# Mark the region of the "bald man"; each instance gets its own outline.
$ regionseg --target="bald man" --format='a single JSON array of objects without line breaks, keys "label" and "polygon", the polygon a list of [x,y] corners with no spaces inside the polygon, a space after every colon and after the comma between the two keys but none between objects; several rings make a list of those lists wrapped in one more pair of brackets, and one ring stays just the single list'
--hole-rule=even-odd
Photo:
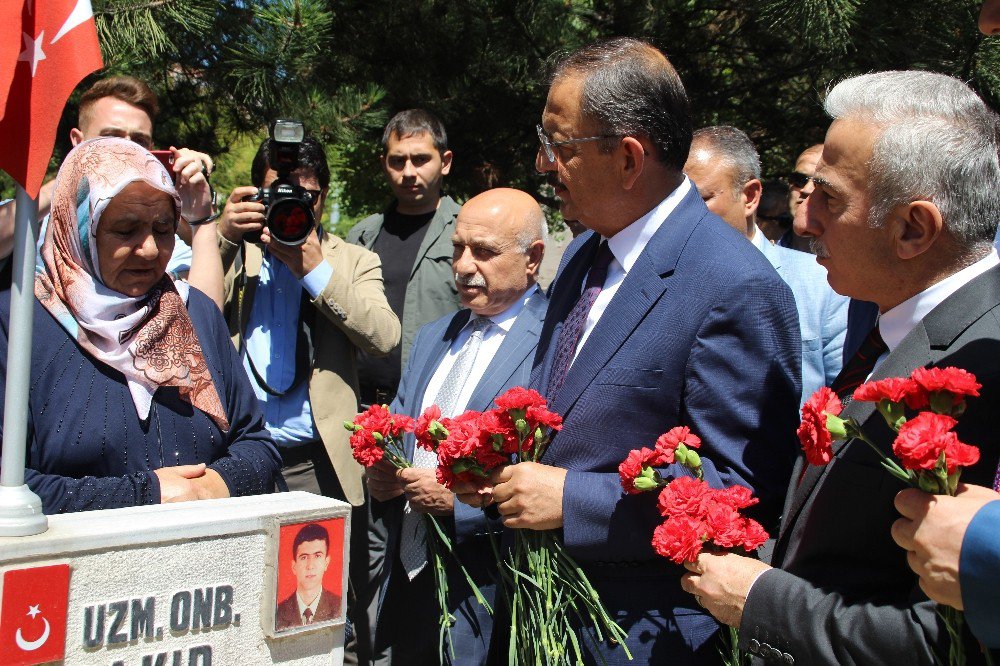
[{"label": "bald man", "polygon": [[[529,194],[513,189],[492,189],[473,198],[461,208],[452,238],[454,276],[464,309],[423,326],[416,335],[391,411],[416,417],[429,406],[437,403],[444,416],[455,416],[469,410],[483,411],[492,407],[494,398],[512,387],[528,385],[532,359],[545,315],[546,298],[535,282],[544,251],[546,224],[541,208]],[[413,468],[397,471],[387,465],[370,469],[366,477],[373,500],[393,504],[386,512],[389,531],[376,630],[376,652],[390,651],[391,664],[437,663],[439,612],[422,529],[421,512],[438,515],[454,540],[460,558],[491,603],[495,595],[490,569],[496,567],[487,534],[500,530],[499,521],[492,525],[481,510],[454,501],[454,495],[436,482],[433,457],[425,462],[418,451]],[[451,630],[454,664],[473,665],[485,664],[493,624],[457,570],[449,570],[451,612],[457,620]],[[413,441],[407,441],[407,454],[414,460]]]}]

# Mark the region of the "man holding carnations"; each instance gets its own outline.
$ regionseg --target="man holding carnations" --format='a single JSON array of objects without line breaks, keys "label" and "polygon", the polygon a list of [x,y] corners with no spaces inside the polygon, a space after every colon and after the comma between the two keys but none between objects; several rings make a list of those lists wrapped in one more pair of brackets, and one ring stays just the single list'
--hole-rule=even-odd
[{"label": "man holding carnations", "polygon": [[808,237],[836,292],[879,305],[879,321],[830,389],[818,392],[804,407],[799,434],[805,450],[789,489],[771,566],[734,554],[700,554],[682,583],[719,620],[740,630],[742,648],[767,660],[809,664],[887,664],[984,663],[988,658],[966,628],[958,640],[965,653],[956,659],[944,612],[925,596],[907,562],[907,553],[892,542],[891,526],[899,516],[892,502],[909,483],[939,495],[954,492],[955,474],[963,465],[962,482],[992,487],[1000,454],[1000,260],[993,245],[1000,213],[997,117],[961,80],[926,72],[883,72],[846,79],[828,93],[824,107],[833,119],[816,173],[816,188],[806,202],[808,214],[796,231]]}]

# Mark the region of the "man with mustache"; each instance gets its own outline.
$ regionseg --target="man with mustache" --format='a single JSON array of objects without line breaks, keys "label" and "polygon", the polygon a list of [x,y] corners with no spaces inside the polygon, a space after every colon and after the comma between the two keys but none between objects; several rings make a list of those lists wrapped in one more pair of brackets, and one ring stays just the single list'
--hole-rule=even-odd
[{"label": "man with mustache", "polygon": [[[875,303],[880,313],[877,322],[831,388],[846,401],[860,381],[909,376],[915,368],[957,366],[974,374],[982,384],[979,397],[970,399],[954,430],[961,440],[981,447],[980,461],[962,472],[963,482],[992,486],[997,472],[1000,386],[1000,260],[992,244],[1000,215],[997,117],[965,83],[941,74],[913,71],[873,73],[844,80],[828,93],[824,106],[831,119],[805,216],[797,231],[811,240],[832,287],[839,293]],[[924,596],[902,550],[892,543],[891,526],[898,516],[892,501],[905,484],[888,474],[867,444],[856,439],[834,445],[828,466],[808,466],[800,459],[788,492],[771,566],[737,554],[700,554],[681,584],[721,622],[740,629],[741,648],[770,660],[814,664],[935,664],[948,653],[951,640],[934,604]],[[872,402],[849,401],[841,416],[854,419],[884,455],[891,455],[895,437]],[[963,636],[968,663],[984,663],[980,647],[967,632]]]},{"label": "man with mustache", "polygon": [[[451,238],[455,281],[465,309],[424,326],[417,334],[391,411],[416,417],[434,403],[447,418],[469,410],[484,411],[493,407],[493,399],[511,387],[528,385],[531,364],[546,309],[546,298],[535,282],[543,254],[547,221],[532,196],[517,190],[500,188],[485,192],[469,200],[461,209]],[[455,543],[457,554],[494,608],[496,565],[488,534],[499,529],[498,521],[487,520],[481,510],[454,502],[454,493],[436,482],[434,455],[419,449],[414,454],[412,438],[406,443],[415,467],[396,471],[388,462],[367,470],[367,482],[371,496],[384,507],[389,531],[381,589],[376,636],[377,651],[390,650],[392,664],[431,664],[437,662],[440,613],[435,594],[433,572],[429,570],[421,513],[438,515]],[[457,621],[451,631],[454,659],[449,663],[476,666],[486,664],[493,620],[477,602],[464,579],[449,560],[450,611]]]}]

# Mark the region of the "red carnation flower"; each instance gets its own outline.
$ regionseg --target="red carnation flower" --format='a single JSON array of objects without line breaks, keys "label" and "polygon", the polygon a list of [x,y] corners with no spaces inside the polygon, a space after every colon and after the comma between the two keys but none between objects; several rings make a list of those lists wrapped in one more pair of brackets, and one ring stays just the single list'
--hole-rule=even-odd
[{"label": "red carnation flower", "polygon": [[657,450],[661,452],[665,464],[671,464],[675,462],[675,452],[679,445],[683,443],[687,448],[699,448],[701,444],[700,438],[693,434],[688,426],[676,426],[658,438],[655,445]]},{"label": "red carnation flower", "polygon": [[715,502],[709,504],[704,520],[707,527],[707,535],[709,540],[719,547],[729,549],[740,546],[744,539],[744,528],[745,520],[736,509],[724,502]]},{"label": "red carnation flower", "polygon": [[527,411],[529,407],[544,407],[546,403],[545,399],[535,390],[522,387],[513,387],[495,399],[495,404],[501,409],[506,411],[517,410]]},{"label": "red carnation flower", "polygon": [[642,473],[644,467],[653,467],[663,464],[662,455],[658,451],[643,447],[642,449],[630,451],[627,457],[618,467],[623,489],[628,494],[641,494],[644,490],[636,488],[635,481]]},{"label": "red carnation flower", "polygon": [[417,445],[429,451],[435,451],[439,440],[429,432],[432,423],[436,421],[440,423],[441,417],[441,412],[438,406],[435,404],[427,408],[420,416],[415,423],[414,432]]},{"label": "red carnation flower", "polygon": [[923,409],[930,405],[932,398],[946,394],[951,397],[951,406],[955,406],[964,401],[965,397],[978,397],[981,385],[973,374],[963,369],[953,367],[937,368],[922,368],[915,369],[911,376],[916,388],[907,396],[907,405],[912,409]]},{"label": "red carnation flower", "polygon": [[738,485],[734,485],[715,492],[715,500],[724,503],[737,510],[743,509],[755,505],[760,500],[752,495],[752,490],[744,486]]},{"label": "red carnation flower", "polygon": [[661,515],[669,517],[684,516],[689,516],[701,518],[705,515],[713,490],[706,482],[692,477],[683,476],[673,480],[661,491],[658,500],[658,505]]},{"label": "red carnation flower", "polygon": [[951,448],[957,451],[958,437],[952,430],[958,421],[946,415],[929,412],[923,412],[903,424],[893,444],[893,451],[900,460],[902,467],[909,470],[933,470],[936,466],[941,454]]},{"label": "red carnation flower", "polygon": [[705,532],[704,524],[699,520],[684,515],[666,520],[655,529],[652,538],[652,545],[658,554],[669,559],[678,564],[688,561],[694,561],[702,550],[703,544],[702,536]]},{"label": "red carnation flower", "polygon": [[917,385],[912,379],[898,378],[888,378],[865,383],[857,387],[853,394],[853,400],[878,403],[882,400],[887,400],[894,403],[901,403],[905,400],[915,391],[919,390]]},{"label": "red carnation flower", "polygon": [[743,541],[741,545],[748,552],[755,550],[764,544],[769,537],[768,533],[758,521],[751,519],[746,519]]},{"label": "red carnation flower", "polygon": [[526,413],[526,418],[532,431],[537,427],[547,428],[558,431],[562,428],[562,417],[558,414],[549,410],[544,406],[529,406]]},{"label": "red carnation flower", "polygon": [[802,407],[802,421],[797,431],[799,439],[809,463],[815,465],[825,465],[830,462],[832,455],[832,438],[827,427],[827,415],[838,416],[842,410],[841,402],[835,393],[827,387],[820,387]]},{"label": "red carnation flower", "polygon": [[370,467],[381,461],[384,456],[384,450],[375,439],[371,431],[367,430],[358,430],[350,436],[349,442],[352,450],[352,454],[356,461],[365,467]]}]

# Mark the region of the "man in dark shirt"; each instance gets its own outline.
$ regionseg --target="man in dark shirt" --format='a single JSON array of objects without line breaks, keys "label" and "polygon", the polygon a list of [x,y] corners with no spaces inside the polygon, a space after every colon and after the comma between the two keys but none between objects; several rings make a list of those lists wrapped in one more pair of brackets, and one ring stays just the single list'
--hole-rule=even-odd
[{"label": "man in dark shirt", "polygon": [[386,211],[364,219],[350,230],[346,239],[374,251],[382,260],[385,291],[390,305],[402,323],[402,344],[386,357],[376,358],[360,353],[358,370],[362,405],[388,403],[395,394],[401,373],[417,330],[424,324],[459,309],[460,303],[452,275],[451,258],[452,254],[451,237],[460,206],[442,191],[443,178],[450,172],[453,153],[447,149],[447,134],[440,120],[426,110],[412,109],[397,113],[387,125],[382,138],[383,154],[380,159],[395,200]]},{"label": "man in dark shirt", "polygon": [[[362,410],[371,404],[389,404],[395,396],[402,371],[417,332],[423,326],[461,308],[452,268],[452,238],[460,206],[442,191],[443,179],[451,169],[452,153],[447,147],[447,135],[442,121],[422,108],[398,112],[386,125],[382,139],[383,153],[380,160],[395,201],[383,212],[365,218],[349,231],[346,239],[376,253],[381,258],[385,293],[389,304],[402,324],[402,342],[387,356],[379,358],[358,351],[358,375]],[[374,625],[378,586],[376,578],[382,567],[386,535],[379,509],[369,503],[372,513],[369,518],[369,587],[358,594],[358,605],[367,605],[369,621]],[[355,619],[354,630],[360,643],[370,640],[368,628],[359,626],[359,619]],[[375,655],[375,664],[385,664],[385,655]]]}]

